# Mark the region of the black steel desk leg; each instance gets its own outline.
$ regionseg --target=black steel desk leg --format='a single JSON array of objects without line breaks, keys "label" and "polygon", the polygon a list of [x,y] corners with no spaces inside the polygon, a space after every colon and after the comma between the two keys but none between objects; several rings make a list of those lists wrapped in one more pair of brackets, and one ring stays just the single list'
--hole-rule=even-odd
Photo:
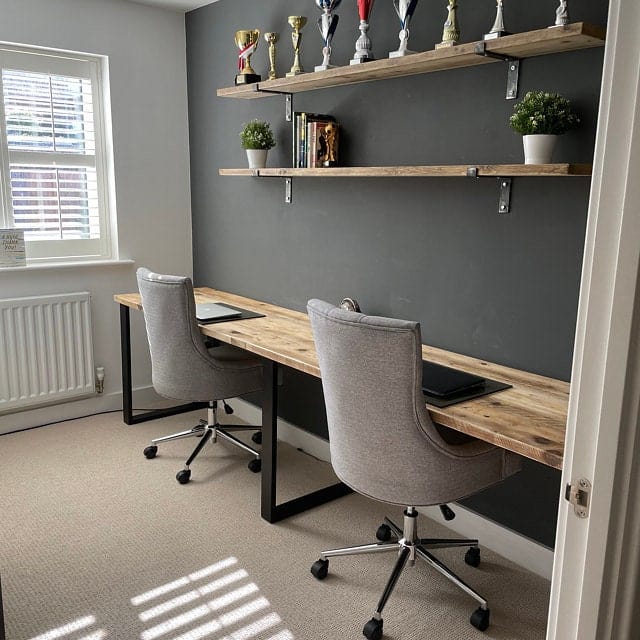
[{"label": "black steel desk leg", "polygon": [[133,424],[132,395],[131,360],[130,310],[128,306],[120,304],[120,321],[121,343],[122,396],[123,421],[128,425]]},{"label": "black steel desk leg", "polygon": [[264,359],[263,364],[263,391],[262,414],[262,464],[261,487],[261,516],[270,523],[277,521],[276,510],[277,437],[277,412],[278,390],[277,384],[278,366],[276,362]]},{"label": "black steel desk leg", "polygon": [[278,363],[268,360],[263,360],[262,445],[261,510],[262,517],[270,523],[274,523],[307,510],[351,493],[351,489],[341,482],[329,486],[298,497],[280,504],[276,504],[277,446]]}]

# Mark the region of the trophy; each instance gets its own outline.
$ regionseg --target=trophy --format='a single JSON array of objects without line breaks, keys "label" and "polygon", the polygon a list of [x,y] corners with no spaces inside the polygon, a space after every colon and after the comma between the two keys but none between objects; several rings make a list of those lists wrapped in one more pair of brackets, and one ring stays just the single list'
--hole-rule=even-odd
[{"label": "trophy", "polygon": [[493,39],[507,35],[509,33],[504,29],[503,10],[503,0],[497,0],[497,8],[496,17],[493,25],[489,33],[485,34],[484,37],[485,40]]},{"label": "trophy", "polygon": [[251,66],[250,61],[251,56],[256,49],[259,41],[260,33],[257,29],[252,30],[240,30],[235,33],[235,42],[240,51],[238,55],[238,67],[240,72],[235,78],[235,85],[255,83],[261,81],[261,76],[254,71]]},{"label": "trophy", "polygon": [[350,63],[352,65],[367,62],[375,59],[371,50],[371,41],[367,34],[369,27],[369,17],[375,0],[357,0],[358,9],[360,18],[360,26],[359,24],[360,35],[356,42],[356,48],[354,56]]},{"label": "trophy", "polygon": [[324,12],[317,22],[324,44],[322,51],[323,55],[323,59],[321,65],[315,66],[314,71],[321,71],[334,67],[330,64],[331,48],[331,42],[337,26],[339,19],[338,15],[333,14],[333,10],[337,8],[342,0],[315,0],[316,5]]},{"label": "trophy", "polygon": [[279,34],[276,32],[264,32],[264,38],[268,45],[268,51],[270,66],[268,77],[269,80],[276,78],[276,44],[279,39]]},{"label": "trophy", "polygon": [[398,50],[389,53],[389,58],[402,57],[416,52],[408,50],[407,47],[409,35],[409,31],[408,27],[409,23],[417,4],[418,0],[393,0],[393,4],[396,12],[400,20],[401,28],[399,33],[400,45]]},{"label": "trophy", "polygon": [[560,0],[559,6],[556,10],[556,17],[555,24],[550,27],[566,26],[570,21],[569,13],[568,8],[568,4],[567,0]]},{"label": "trophy", "polygon": [[290,71],[285,75],[288,77],[292,77],[304,73],[304,71],[300,62],[300,54],[302,35],[301,30],[306,24],[307,18],[303,16],[288,16],[288,23],[292,28],[292,41],[294,52],[294,62]]},{"label": "trophy", "polygon": [[456,0],[449,0],[447,8],[448,12],[447,18],[444,24],[442,42],[435,45],[435,49],[450,47],[456,45],[460,37],[460,32],[457,19],[457,4]]}]

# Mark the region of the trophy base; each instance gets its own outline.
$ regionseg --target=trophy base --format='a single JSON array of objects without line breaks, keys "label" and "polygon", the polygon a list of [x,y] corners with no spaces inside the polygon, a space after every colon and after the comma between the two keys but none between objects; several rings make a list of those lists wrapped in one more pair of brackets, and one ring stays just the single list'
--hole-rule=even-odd
[{"label": "trophy base", "polygon": [[504,36],[511,35],[509,32],[505,31],[498,31],[496,32],[491,32],[484,35],[483,38],[485,40],[490,40],[499,38]]},{"label": "trophy base", "polygon": [[362,57],[355,57],[351,59],[349,64],[351,65],[355,65],[364,63],[376,60],[373,56],[364,56]]},{"label": "trophy base", "polygon": [[403,57],[409,55],[415,54],[416,52],[415,51],[407,50],[398,50],[396,51],[390,52],[388,57],[391,58],[396,58]]},{"label": "trophy base", "polygon": [[295,76],[303,74],[305,72],[302,70],[298,70],[294,71],[286,72],[285,77],[295,77]]},{"label": "trophy base", "polygon": [[334,68],[337,66],[335,65],[327,64],[329,65],[318,65],[314,67],[314,72],[324,71],[330,69]]},{"label": "trophy base", "polygon": [[256,83],[261,81],[261,75],[257,74],[241,74],[236,75],[235,80],[235,86],[242,85]]},{"label": "trophy base", "polygon": [[440,49],[453,47],[459,43],[456,41],[448,41],[444,42],[438,43],[435,45],[435,49]]},{"label": "trophy base", "polygon": [[322,167],[326,167],[326,168],[330,167],[334,167],[338,166],[338,163],[335,161],[323,161],[321,164]]}]

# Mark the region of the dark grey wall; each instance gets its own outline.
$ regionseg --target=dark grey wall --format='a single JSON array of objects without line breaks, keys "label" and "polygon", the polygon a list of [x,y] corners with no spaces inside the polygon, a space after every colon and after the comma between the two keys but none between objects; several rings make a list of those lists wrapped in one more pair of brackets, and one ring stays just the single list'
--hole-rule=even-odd
[{"label": "dark grey wall", "polygon": [[[308,72],[321,60],[321,42],[315,23],[319,12],[312,0],[222,0],[187,14],[187,31],[195,281],[303,311],[310,296],[338,302],[344,295],[357,298],[366,312],[420,320],[425,343],[546,375],[569,380],[589,188],[588,178],[527,178],[514,180],[511,215],[497,215],[497,185],[495,179],[294,179],[294,204],[285,205],[282,180],[218,177],[218,168],[247,166],[237,135],[242,123],[255,117],[271,121],[279,143],[270,153],[269,166],[291,166],[291,125],[284,121],[284,100],[279,97],[254,101],[217,99],[216,88],[232,85],[238,65],[233,32],[244,27],[280,32],[278,75],[288,72],[293,60],[287,15],[298,14],[310,17],[303,33],[302,63]],[[466,164],[522,162],[522,140],[506,125],[514,103],[505,99],[505,64],[496,64],[294,95],[294,109],[335,114],[341,125],[341,161],[343,165]],[[582,116],[582,128],[560,138],[555,161],[590,162],[592,158],[603,52],[597,49],[529,59],[522,62],[520,96],[530,89],[557,91],[572,99]],[[524,472],[514,479],[465,503],[481,513],[549,545],[553,543],[560,473],[530,462]],[[321,434],[326,434],[320,383],[288,371],[282,394],[282,415]],[[556,1],[510,0],[506,5],[506,27],[514,32],[543,28],[554,21]],[[412,22],[410,46],[415,50],[431,49],[441,38],[445,1],[422,0]],[[378,58],[397,48],[398,21],[390,1],[375,3],[370,32]],[[341,18],[334,40],[332,62],[345,65],[352,56],[358,23],[356,2],[343,2],[337,11]],[[479,39],[492,25],[496,2],[487,0],[459,7],[463,42]],[[572,6],[572,20],[606,25],[606,2],[585,0]],[[266,78],[267,56],[264,40],[252,60],[253,67]],[[533,502],[523,509],[524,496]]]}]

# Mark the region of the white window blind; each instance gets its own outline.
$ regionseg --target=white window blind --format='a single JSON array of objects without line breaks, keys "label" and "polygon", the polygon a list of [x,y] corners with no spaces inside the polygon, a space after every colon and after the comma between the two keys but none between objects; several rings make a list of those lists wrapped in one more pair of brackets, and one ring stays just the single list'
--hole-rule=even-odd
[{"label": "white window blind", "polygon": [[2,95],[0,121],[2,128],[0,135],[4,196],[3,226],[24,230],[28,259],[38,261],[50,259],[111,257],[109,206],[105,149],[105,136],[102,97],[102,66],[99,59],[85,56],[0,47],[0,86]]}]

